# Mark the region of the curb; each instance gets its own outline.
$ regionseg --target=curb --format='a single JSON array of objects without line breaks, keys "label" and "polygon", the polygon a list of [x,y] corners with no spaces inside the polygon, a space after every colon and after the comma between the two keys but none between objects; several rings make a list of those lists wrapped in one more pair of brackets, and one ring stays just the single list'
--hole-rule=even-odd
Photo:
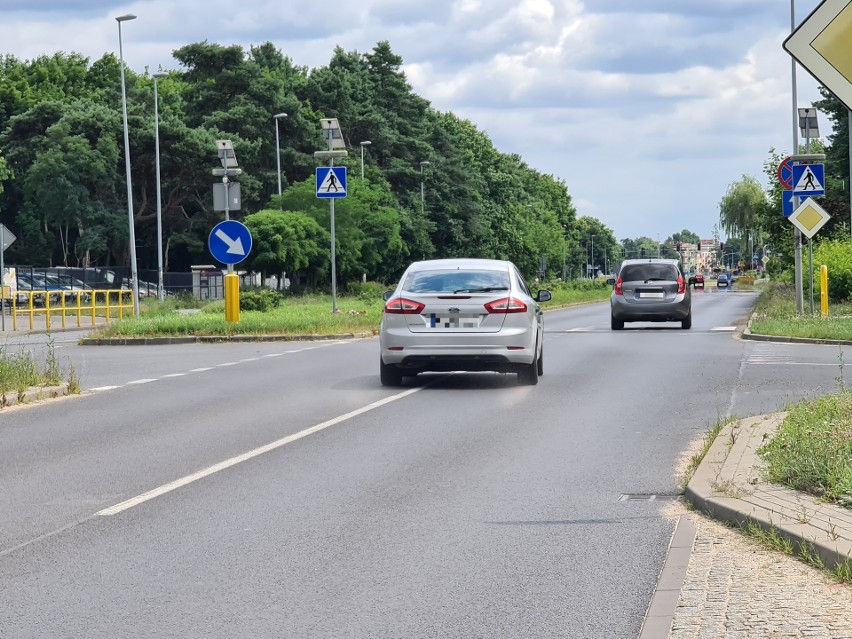
[{"label": "curb", "polygon": [[48,386],[32,388],[19,395],[18,393],[11,394],[5,393],[0,393],[0,411],[3,408],[45,399],[50,399],[69,395],[68,384],[62,384],[55,386]]},{"label": "curb", "polygon": [[321,341],[347,339],[359,339],[372,337],[373,333],[345,333],[341,334],[287,335],[244,335],[222,336],[194,336],[139,338],[82,338],[78,343],[85,346],[93,346],[164,345],[174,344],[235,342],[239,343],[250,342],[271,342],[282,341],[286,342],[303,341]]},{"label": "curb", "polygon": [[763,531],[776,534],[791,543],[797,553],[815,555],[830,569],[848,565],[852,558],[852,510],[833,504],[822,503],[810,495],[762,480],[762,462],[756,452],[776,431],[786,413],[775,413],[740,420],[726,426],[721,430],[690,480],[685,492],[686,498],[696,509],[722,521],[740,526],[750,523],[759,525]]}]

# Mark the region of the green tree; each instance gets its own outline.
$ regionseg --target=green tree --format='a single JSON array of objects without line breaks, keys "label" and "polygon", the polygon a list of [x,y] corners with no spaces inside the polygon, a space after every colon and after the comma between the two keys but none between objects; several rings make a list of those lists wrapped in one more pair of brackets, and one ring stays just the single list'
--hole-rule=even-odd
[{"label": "green tree", "polygon": [[276,275],[282,282],[286,276],[290,278],[293,289],[298,289],[301,281],[313,281],[316,276],[328,269],[329,259],[329,234],[323,229],[309,216],[293,211],[263,210],[245,217],[245,223],[252,235],[252,250],[244,264],[247,268],[261,273],[264,279],[271,275]]}]

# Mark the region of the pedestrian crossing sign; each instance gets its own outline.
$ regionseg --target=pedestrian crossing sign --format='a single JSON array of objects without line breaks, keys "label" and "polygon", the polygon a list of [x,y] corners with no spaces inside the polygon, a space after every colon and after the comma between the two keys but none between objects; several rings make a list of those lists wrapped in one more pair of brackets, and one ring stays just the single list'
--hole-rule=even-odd
[{"label": "pedestrian crossing sign", "polygon": [[804,197],[825,195],[824,164],[801,164],[793,166],[793,195]]},{"label": "pedestrian crossing sign", "polygon": [[316,197],[321,198],[341,198],[346,197],[346,167],[316,167]]}]

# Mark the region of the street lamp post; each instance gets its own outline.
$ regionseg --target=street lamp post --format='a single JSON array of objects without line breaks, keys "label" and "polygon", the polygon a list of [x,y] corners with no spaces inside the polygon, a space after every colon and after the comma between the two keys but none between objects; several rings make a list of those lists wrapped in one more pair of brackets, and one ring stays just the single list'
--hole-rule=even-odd
[{"label": "street lamp post", "polygon": [[127,200],[129,227],[129,242],[134,315],[138,317],[140,313],[139,306],[138,280],[136,254],[133,205],[132,199],[131,172],[126,94],[121,27],[121,22],[137,19],[134,14],[126,14],[116,18],[118,25],[120,66],[120,76],[122,99],[123,129],[125,157]]},{"label": "street lamp post", "polygon": [[364,147],[371,145],[371,141],[360,141],[361,161],[361,179],[364,180]]},{"label": "street lamp post", "polygon": [[154,84],[155,118],[155,166],[156,175],[157,239],[158,275],[158,298],[160,302],[164,302],[164,284],[163,251],[161,193],[160,160],[159,137],[158,94],[158,79],[168,77],[167,73],[158,72],[153,74]]},{"label": "street lamp post", "polygon": [[[594,244],[593,239],[595,235],[591,233],[590,237],[591,245],[591,255],[590,259],[592,272],[592,276],[594,273]],[[592,279],[591,275],[588,279]]]},{"label": "street lamp post", "polygon": [[421,185],[421,215],[424,216],[425,214],[425,198],[424,175],[424,167],[430,165],[430,161],[420,161]]},{"label": "street lamp post", "polygon": [[280,158],[279,133],[279,119],[287,117],[287,113],[282,113],[274,114],[275,126],[276,154],[277,177],[277,181],[279,201],[279,206],[281,206],[280,200],[282,193]]}]

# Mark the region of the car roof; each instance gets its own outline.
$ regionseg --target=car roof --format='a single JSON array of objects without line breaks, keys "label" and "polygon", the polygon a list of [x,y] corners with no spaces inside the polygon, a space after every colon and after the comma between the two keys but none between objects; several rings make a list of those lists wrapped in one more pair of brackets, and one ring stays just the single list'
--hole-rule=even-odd
[{"label": "car roof", "polygon": [[665,258],[630,258],[632,259],[627,259],[622,262],[622,265],[640,264],[647,263],[668,263],[678,265],[679,261],[675,259]]},{"label": "car roof", "polygon": [[511,261],[476,258],[448,258],[446,259],[426,260],[412,263],[409,268],[411,270],[423,270],[460,269],[477,269],[504,270],[509,269],[512,265]]}]

